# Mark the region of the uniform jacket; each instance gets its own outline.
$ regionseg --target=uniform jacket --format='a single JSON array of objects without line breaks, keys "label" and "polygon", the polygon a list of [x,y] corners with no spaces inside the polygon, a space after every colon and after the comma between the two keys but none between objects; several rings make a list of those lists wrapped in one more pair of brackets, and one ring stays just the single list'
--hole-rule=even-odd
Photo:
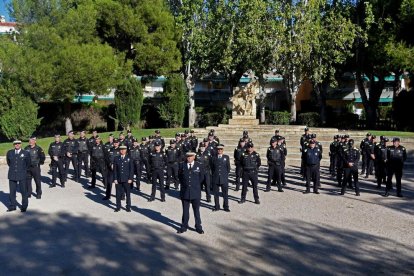
[{"label": "uniform jacket", "polygon": [[114,176],[114,180],[118,180],[118,183],[124,183],[129,181],[127,180],[133,180],[134,176],[134,171],[133,160],[127,155],[123,158],[119,155],[114,158],[114,170],[113,174]]},{"label": "uniform jacket", "polygon": [[20,152],[17,156],[15,153],[15,149],[13,149],[8,151],[6,156],[8,167],[9,165],[8,178],[10,180],[17,181],[26,180],[27,175],[27,171],[29,168],[31,164],[30,156],[28,152],[20,148]]},{"label": "uniform jacket", "polygon": [[181,186],[180,193],[180,198],[186,200],[201,199],[201,183],[204,181],[205,173],[200,163],[195,160],[191,170],[188,167],[188,162],[183,162],[179,164],[179,171],[178,175]]},{"label": "uniform jacket", "polygon": [[227,155],[223,155],[220,159],[217,155],[210,158],[210,166],[212,174],[212,179],[213,183],[217,184],[228,185],[228,181],[230,169],[231,169],[229,156]]},{"label": "uniform jacket", "polygon": [[26,146],[24,150],[28,152],[31,160],[31,166],[36,166],[43,165],[45,161],[45,154],[42,148],[37,145],[36,144],[33,148],[29,145],[27,146]]},{"label": "uniform jacket", "polygon": [[49,147],[48,152],[48,153],[52,159],[54,156],[63,157],[64,155],[64,153],[62,151],[63,147],[63,143],[61,142],[52,142]]}]

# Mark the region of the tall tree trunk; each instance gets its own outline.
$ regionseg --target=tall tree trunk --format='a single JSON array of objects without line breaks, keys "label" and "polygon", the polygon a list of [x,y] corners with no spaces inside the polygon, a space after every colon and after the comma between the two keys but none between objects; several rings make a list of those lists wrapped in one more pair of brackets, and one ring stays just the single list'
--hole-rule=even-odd
[{"label": "tall tree trunk", "polygon": [[188,113],[189,111],[188,117],[189,115],[189,121],[188,123],[190,128],[193,128],[195,125],[196,115],[195,111],[195,107],[194,92],[195,82],[191,74],[189,74],[186,79],[186,83],[188,91],[189,101],[189,108]]},{"label": "tall tree trunk", "polygon": [[322,125],[326,125],[327,121],[327,115],[326,104],[327,92],[329,85],[329,81],[325,80],[320,84],[318,84],[314,86],[317,93],[318,98],[318,102],[320,109],[320,116]]},{"label": "tall tree trunk", "polygon": [[71,120],[71,104],[70,100],[65,100],[64,103],[65,125],[65,134],[68,134],[69,131],[73,130],[73,126]]}]

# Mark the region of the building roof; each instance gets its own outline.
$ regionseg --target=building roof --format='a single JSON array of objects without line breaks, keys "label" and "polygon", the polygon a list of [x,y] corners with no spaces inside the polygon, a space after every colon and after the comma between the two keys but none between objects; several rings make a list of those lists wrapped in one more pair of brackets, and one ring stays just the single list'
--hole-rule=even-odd
[{"label": "building roof", "polygon": [[15,27],[18,25],[14,22],[0,22],[0,27]]}]

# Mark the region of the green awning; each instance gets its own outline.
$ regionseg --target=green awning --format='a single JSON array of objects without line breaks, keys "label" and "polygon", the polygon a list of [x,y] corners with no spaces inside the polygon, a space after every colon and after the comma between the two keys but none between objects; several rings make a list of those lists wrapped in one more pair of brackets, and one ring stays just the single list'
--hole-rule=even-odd
[{"label": "green awning", "polygon": [[[380,98],[379,101],[379,103],[391,103],[393,102],[393,98]],[[354,102],[357,103],[362,103],[362,98],[356,98]]]}]

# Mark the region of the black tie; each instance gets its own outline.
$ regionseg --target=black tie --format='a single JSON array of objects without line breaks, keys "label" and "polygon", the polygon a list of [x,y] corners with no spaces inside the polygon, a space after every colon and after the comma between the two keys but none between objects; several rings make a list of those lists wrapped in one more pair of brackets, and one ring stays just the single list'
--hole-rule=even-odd
[{"label": "black tie", "polygon": [[193,169],[192,168],[191,162],[189,165],[189,170]]}]

